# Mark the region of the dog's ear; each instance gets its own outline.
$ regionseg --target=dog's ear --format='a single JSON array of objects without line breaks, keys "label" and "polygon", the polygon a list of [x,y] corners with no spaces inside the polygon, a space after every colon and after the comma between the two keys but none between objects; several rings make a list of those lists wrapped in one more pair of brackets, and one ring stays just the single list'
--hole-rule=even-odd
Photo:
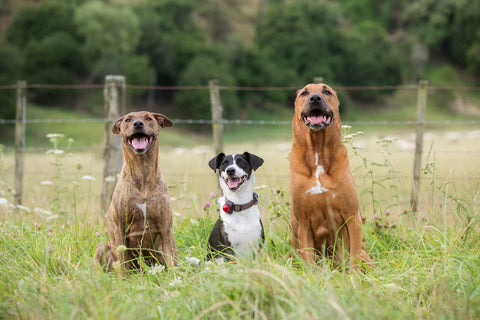
[{"label": "dog's ear", "polygon": [[219,154],[208,162],[209,166],[214,172],[219,168],[222,161],[225,156],[225,154],[223,153],[219,153]]},{"label": "dog's ear", "polygon": [[163,128],[168,127],[172,127],[173,125],[173,121],[172,121],[166,116],[162,114],[158,113],[154,113],[153,115],[157,121],[158,124]]},{"label": "dog's ear", "polygon": [[265,161],[261,158],[255,155],[248,152],[244,152],[243,154],[248,160],[254,171],[260,167],[264,162]]},{"label": "dog's ear", "polygon": [[123,121],[124,117],[122,116],[121,118],[117,119],[114,123],[112,127],[112,131],[114,134],[118,134],[120,133],[120,129],[122,121]]}]

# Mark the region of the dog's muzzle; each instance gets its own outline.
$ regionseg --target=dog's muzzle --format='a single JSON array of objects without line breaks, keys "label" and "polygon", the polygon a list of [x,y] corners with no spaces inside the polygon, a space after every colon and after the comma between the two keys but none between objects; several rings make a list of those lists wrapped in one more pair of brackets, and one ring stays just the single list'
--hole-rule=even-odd
[{"label": "dog's muzzle", "polygon": [[320,130],[324,129],[330,125],[332,121],[333,117],[333,113],[325,102],[320,95],[316,94],[312,94],[309,99],[305,106],[304,111],[301,115],[303,121],[306,126],[313,130]]}]

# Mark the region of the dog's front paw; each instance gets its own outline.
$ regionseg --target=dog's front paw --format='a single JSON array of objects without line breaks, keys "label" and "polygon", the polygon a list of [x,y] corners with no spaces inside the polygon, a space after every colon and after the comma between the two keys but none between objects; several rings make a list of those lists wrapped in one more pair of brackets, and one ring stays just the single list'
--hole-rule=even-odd
[{"label": "dog's front paw", "polygon": [[105,271],[110,272],[115,271],[115,262],[119,263],[117,255],[114,253],[109,244],[102,242],[98,244],[98,245],[95,252],[94,258],[100,265]]}]

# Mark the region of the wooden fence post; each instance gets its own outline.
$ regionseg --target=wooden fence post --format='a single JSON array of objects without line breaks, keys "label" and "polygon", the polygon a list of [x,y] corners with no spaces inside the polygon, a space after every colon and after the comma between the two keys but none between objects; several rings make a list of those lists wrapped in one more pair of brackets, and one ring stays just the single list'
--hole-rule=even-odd
[{"label": "wooden fence post", "polygon": [[215,155],[223,151],[223,128],[222,119],[223,117],[222,112],[222,108],[220,94],[218,84],[218,80],[210,80],[209,83],[210,99],[211,105],[212,129],[214,148]]},{"label": "wooden fence post", "polygon": [[412,212],[418,212],[419,197],[420,185],[420,174],[421,162],[423,147],[423,137],[425,121],[425,114],[427,101],[428,89],[428,80],[420,80],[418,85],[417,102],[417,117],[416,140],[415,155],[414,159],[413,178],[413,183],[411,200],[411,204]]},{"label": "wooden fence post", "polygon": [[16,102],[16,110],[15,133],[15,197],[17,205],[21,205],[23,201],[23,194],[24,160],[25,138],[26,124],[26,97],[27,81],[17,81]]},{"label": "wooden fence post", "polygon": [[314,77],[313,79],[313,83],[317,83],[317,84],[319,83],[323,83],[323,77]]},{"label": "wooden fence post", "polygon": [[103,210],[107,210],[110,203],[112,194],[115,187],[118,173],[121,169],[122,161],[122,155],[121,140],[119,136],[112,133],[112,128],[114,121],[126,112],[125,89],[125,77],[117,75],[107,75],[105,79],[104,94],[104,103],[106,123],[105,127],[104,158],[103,169],[103,180],[101,204]]}]

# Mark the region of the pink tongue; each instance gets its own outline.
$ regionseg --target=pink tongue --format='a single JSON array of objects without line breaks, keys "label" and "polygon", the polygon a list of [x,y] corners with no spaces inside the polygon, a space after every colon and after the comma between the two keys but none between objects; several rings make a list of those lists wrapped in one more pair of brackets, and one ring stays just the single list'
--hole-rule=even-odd
[{"label": "pink tongue", "polygon": [[320,124],[324,122],[325,122],[325,118],[322,116],[311,116],[310,118],[310,122],[313,124]]},{"label": "pink tongue", "polygon": [[227,183],[230,189],[235,188],[237,187],[240,181],[239,177],[234,179],[227,179]]},{"label": "pink tongue", "polygon": [[136,149],[144,149],[147,147],[148,143],[148,141],[146,137],[142,137],[138,138],[136,137],[132,139],[132,146]]}]

